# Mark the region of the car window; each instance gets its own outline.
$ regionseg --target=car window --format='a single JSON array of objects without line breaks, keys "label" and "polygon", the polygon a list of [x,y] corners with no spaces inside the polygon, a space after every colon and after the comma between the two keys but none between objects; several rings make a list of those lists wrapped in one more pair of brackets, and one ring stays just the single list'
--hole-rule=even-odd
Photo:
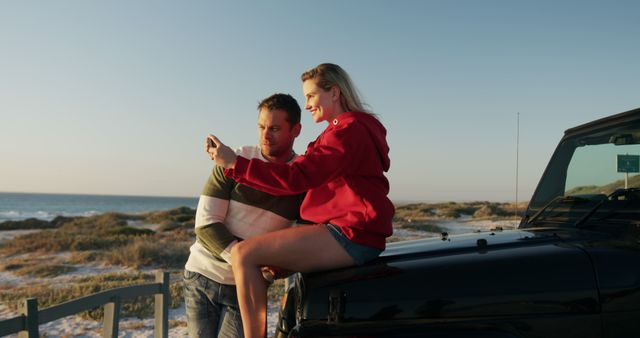
[{"label": "car window", "polygon": [[[640,145],[636,144],[628,145],[600,144],[596,145],[586,145],[576,149],[568,167],[565,188],[565,195],[594,194],[603,194],[608,195],[617,189],[635,187],[640,187],[640,178],[637,165],[640,160]],[[625,178],[628,182],[625,187]]]}]

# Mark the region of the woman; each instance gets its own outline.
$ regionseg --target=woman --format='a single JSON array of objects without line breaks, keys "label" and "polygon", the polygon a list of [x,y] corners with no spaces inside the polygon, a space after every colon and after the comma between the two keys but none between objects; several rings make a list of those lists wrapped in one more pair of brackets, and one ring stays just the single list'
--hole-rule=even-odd
[{"label": "woman", "polygon": [[261,273],[261,266],[271,266],[292,271],[305,272],[332,269],[362,264],[377,257],[385,247],[385,240],[392,232],[393,205],[388,198],[389,184],[383,172],[388,171],[390,164],[385,129],[375,116],[365,110],[347,73],[335,64],[322,64],[305,72],[301,76],[306,103],[305,108],[310,111],[315,122],[328,121],[326,129],[309,145],[305,154],[289,164],[279,164],[246,159],[238,156],[212,134],[207,138],[214,143],[206,149],[217,165],[227,168],[224,173],[238,182],[275,195],[285,195],[307,192],[301,207],[301,217],[316,224],[285,229],[245,240],[233,247],[231,255],[245,337],[264,337],[266,333],[266,320],[267,284]]}]

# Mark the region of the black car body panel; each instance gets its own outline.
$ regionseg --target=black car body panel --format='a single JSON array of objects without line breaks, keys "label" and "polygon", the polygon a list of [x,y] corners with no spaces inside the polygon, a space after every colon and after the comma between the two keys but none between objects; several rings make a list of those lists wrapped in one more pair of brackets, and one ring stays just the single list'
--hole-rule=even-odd
[{"label": "black car body panel", "polygon": [[[627,146],[640,147],[640,108],[567,130],[546,170],[518,229],[514,230],[484,232],[392,243],[379,258],[363,266],[293,276],[282,306],[276,337],[556,337],[640,337],[640,198],[634,189],[620,189],[618,181],[593,188],[582,175],[598,165],[580,166],[591,154],[585,151],[593,148],[609,157]],[[607,166],[606,178],[617,176]],[[632,184],[640,185],[639,177],[631,179]],[[622,192],[610,194],[606,189],[615,189]]]},{"label": "black car body panel", "polygon": [[[483,333],[489,328],[517,334],[522,330],[528,330],[526,325],[518,320],[519,316],[536,317],[542,327],[550,316],[560,315],[570,317],[571,326],[578,325],[588,327],[600,311],[596,281],[591,263],[580,242],[565,242],[562,238],[570,238],[570,234],[550,232],[544,229],[539,231],[508,231],[452,236],[444,240],[436,238],[390,244],[388,252],[373,263],[366,266],[298,276],[304,283],[303,306],[300,315],[305,321],[299,332],[304,336],[314,336],[312,332],[319,332],[320,336],[330,332],[364,332],[363,323],[368,323],[366,329],[377,333],[382,328],[388,328],[391,334],[397,330],[420,327],[427,329],[445,329],[449,323],[468,322],[464,331]],[[503,321],[507,327],[495,327],[491,323],[497,320]],[[548,278],[539,279],[540,271],[544,271]]]}]

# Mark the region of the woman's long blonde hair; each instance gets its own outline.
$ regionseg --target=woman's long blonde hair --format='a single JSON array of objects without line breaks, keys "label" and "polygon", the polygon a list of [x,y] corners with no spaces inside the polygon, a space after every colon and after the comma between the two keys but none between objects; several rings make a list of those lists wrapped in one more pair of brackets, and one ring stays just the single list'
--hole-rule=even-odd
[{"label": "woman's long blonde hair", "polygon": [[316,81],[316,85],[326,91],[329,91],[334,85],[339,87],[341,95],[340,99],[343,107],[346,111],[353,111],[371,113],[371,111],[364,107],[368,107],[360,98],[357,90],[348,74],[339,65],[328,63],[324,63],[306,71],[301,75],[301,79],[303,82],[312,79]]}]

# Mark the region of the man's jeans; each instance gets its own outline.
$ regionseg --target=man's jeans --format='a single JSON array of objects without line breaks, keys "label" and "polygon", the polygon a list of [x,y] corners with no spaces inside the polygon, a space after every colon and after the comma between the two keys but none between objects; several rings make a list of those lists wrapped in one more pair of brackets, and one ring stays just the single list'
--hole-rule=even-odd
[{"label": "man's jeans", "polygon": [[228,285],[220,284],[198,273],[186,270],[184,270],[184,292],[189,338],[196,338],[207,337],[234,338],[243,337],[243,333],[241,317],[237,301],[236,288],[232,285]]}]

